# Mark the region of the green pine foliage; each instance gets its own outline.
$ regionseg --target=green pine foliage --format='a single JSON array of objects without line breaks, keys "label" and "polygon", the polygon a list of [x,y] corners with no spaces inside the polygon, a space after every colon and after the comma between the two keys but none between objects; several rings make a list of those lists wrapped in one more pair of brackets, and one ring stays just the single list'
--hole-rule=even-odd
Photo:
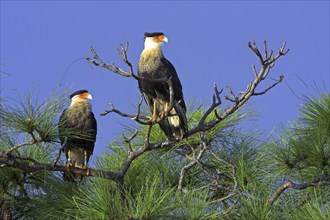
[{"label": "green pine foliage", "polygon": [[287,179],[294,178],[301,181],[307,181],[315,177],[317,177],[325,173],[330,173],[330,151],[329,147],[330,141],[330,98],[329,94],[324,94],[316,98],[307,98],[306,101],[301,110],[301,115],[293,125],[288,129],[283,128],[277,139],[266,148],[268,152],[268,160],[269,164],[273,169],[273,174],[280,176],[286,176]]},{"label": "green pine foliage", "polygon": [[[329,175],[330,171],[330,98],[328,93],[307,98],[296,121],[287,127],[283,127],[269,138],[265,140],[260,137],[267,135],[254,130],[242,129],[241,124],[254,114],[243,109],[230,116],[205,133],[198,133],[178,143],[171,149],[158,149],[146,152],[133,161],[125,176],[123,185],[102,177],[87,177],[80,183],[63,182],[61,172],[41,171],[28,174],[19,169],[4,166],[0,156],[0,214],[8,207],[14,219],[283,219],[287,220],[300,219],[330,219],[329,203],[330,199]],[[39,104],[31,93],[13,105],[5,101],[1,103],[0,121],[1,125],[0,151],[6,151],[22,143],[31,143],[20,147],[11,152],[15,156],[35,159],[39,162],[51,164],[56,157],[60,146],[57,134],[57,120],[67,101],[65,92],[58,95],[58,91]],[[129,144],[124,141],[135,133],[135,129],[129,128],[124,131],[122,136],[108,144],[107,149],[99,157],[94,157],[95,169],[117,172],[121,168],[129,153],[130,148],[136,150],[144,143],[147,127],[140,125],[138,129],[138,134]],[[297,184],[309,182],[322,177],[329,178],[305,189],[286,189],[272,204],[271,199],[279,186],[289,180]],[[196,126],[207,109],[201,105],[191,104],[187,114],[189,129]],[[202,135],[207,143],[207,148],[199,161],[186,172],[181,192],[178,188],[182,168],[193,162],[192,158],[203,151]],[[153,125],[149,139],[151,143],[167,140],[158,125]],[[211,121],[216,116],[213,112],[205,121]],[[26,160],[25,164],[32,164],[32,161]]]},{"label": "green pine foliage", "polygon": [[[63,108],[65,104],[64,98],[66,93],[57,96],[57,91],[53,91],[45,101],[40,103],[35,99],[31,93],[15,102],[11,105],[7,101],[3,100],[1,104],[0,116],[1,126],[0,151],[6,152],[11,149],[14,149],[11,153],[13,156],[32,159],[42,163],[49,163],[55,158],[55,154],[58,150],[57,128],[56,127],[58,114]],[[0,205],[9,207],[14,218],[19,218],[24,217],[27,212],[34,207],[33,202],[34,197],[42,193],[42,188],[45,182],[45,178],[54,174],[43,171],[32,173],[26,173],[19,169],[11,168],[2,165],[0,169],[0,178],[1,182],[0,187]],[[32,160],[24,160],[24,164],[33,164]],[[14,148],[23,143],[22,147]]]}]

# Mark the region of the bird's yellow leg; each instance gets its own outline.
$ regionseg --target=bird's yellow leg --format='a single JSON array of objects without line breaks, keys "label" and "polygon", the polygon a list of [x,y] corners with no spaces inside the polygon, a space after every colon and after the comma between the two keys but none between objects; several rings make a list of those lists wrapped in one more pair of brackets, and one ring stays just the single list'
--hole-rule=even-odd
[{"label": "bird's yellow leg", "polygon": [[155,121],[156,121],[157,117],[157,102],[155,99],[153,107],[153,113],[152,120]]},{"label": "bird's yellow leg", "polygon": [[156,122],[157,118],[157,102],[158,101],[154,100],[153,105],[153,111],[151,119],[150,117],[148,117],[152,122]]},{"label": "bird's yellow leg", "polygon": [[164,112],[167,112],[169,107],[169,102],[167,102],[165,103]]},{"label": "bird's yellow leg", "polygon": [[169,102],[166,102],[164,106],[164,110],[165,111],[161,112],[160,116],[163,118],[166,116],[169,106]]},{"label": "bird's yellow leg", "polygon": [[69,168],[69,167],[73,165],[71,159],[71,150],[68,150],[68,154],[67,163],[64,165]]},{"label": "bird's yellow leg", "polygon": [[90,172],[90,169],[88,168],[87,161],[87,152],[85,149],[84,154],[84,164],[83,168],[86,169],[86,176],[89,176]]},{"label": "bird's yellow leg", "polygon": [[85,149],[84,154],[84,168],[87,168],[87,152]]}]

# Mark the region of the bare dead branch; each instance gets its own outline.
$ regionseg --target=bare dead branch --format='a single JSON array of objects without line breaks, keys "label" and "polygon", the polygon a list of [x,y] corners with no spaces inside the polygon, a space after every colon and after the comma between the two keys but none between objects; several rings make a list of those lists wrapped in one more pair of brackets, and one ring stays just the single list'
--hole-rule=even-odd
[{"label": "bare dead branch", "polygon": [[147,128],[147,131],[145,137],[145,145],[144,143],[146,150],[147,148],[150,144],[149,139],[150,139],[150,135],[152,126],[152,124],[149,124]]},{"label": "bare dead branch", "polygon": [[119,54],[123,60],[129,68],[130,73],[133,78],[137,79],[136,76],[133,71],[133,67],[131,63],[128,61],[127,57],[127,53],[129,45],[128,41],[127,43],[126,41],[126,46],[124,47],[121,43],[120,46],[121,49],[117,48],[116,49]]},{"label": "bare dead branch", "polygon": [[231,98],[230,98],[227,96],[225,96],[225,99],[235,103],[239,102],[238,101],[238,97],[235,95],[230,86],[228,86],[226,87],[230,94],[231,94]]},{"label": "bare dead branch", "polygon": [[258,72],[257,74],[256,68],[254,64],[252,64],[252,67],[255,78],[257,78]]},{"label": "bare dead branch", "polygon": [[[213,111],[219,106],[222,104],[221,97],[220,99],[220,94],[221,94],[223,90],[221,89],[219,93],[216,83],[214,83],[214,94],[212,99],[212,103],[208,110],[206,111],[199,122],[197,127],[202,127],[206,119],[211,113]],[[218,117],[218,115],[216,112],[216,117]]]},{"label": "bare dead branch", "polygon": [[213,102],[217,101],[215,102],[218,103],[220,106],[222,103],[220,96],[221,92],[222,94],[223,89],[222,89],[219,91],[217,87],[217,85],[218,84],[214,83],[214,93],[216,93],[212,96],[215,97],[216,100]]},{"label": "bare dead branch", "polygon": [[137,136],[138,132],[138,130],[135,130],[135,131],[131,137],[127,139],[124,135],[125,138],[125,141],[126,143],[130,142]]},{"label": "bare dead branch", "polygon": [[230,86],[227,86],[227,88],[229,91],[233,100],[236,102],[238,101],[238,97],[235,95]]},{"label": "bare dead branch", "polygon": [[126,159],[121,167],[118,172],[118,175],[123,178],[130,166],[134,159],[135,159],[147,151],[153,150],[150,148],[149,139],[150,133],[152,126],[152,124],[149,124],[148,127],[146,134],[146,139],[144,145],[140,148],[134,151],[130,151]]},{"label": "bare dead branch", "polygon": [[254,92],[253,95],[254,96],[262,95],[266,93],[267,92],[278,84],[282,82],[284,80],[284,76],[282,74],[279,79],[280,80],[278,80],[273,84],[263,91],[258,93]]},{"label": "bare dead branch", "polygon": [[285,50],[286,42],[284,41],[280,49],[279,50],[278,54],[274,57],[272,56],[273,52],[272,50],[271,53],[268,58],[269,58],[267,64],[267,65],[271,65],[275,63],[276,60],[282,56],[286,55],[290,50],[291,49],[286,49],[288,50],[284,51]]},{"label": "bare dead branch", "polygon": [[114,65],[114,63],[108,64],[105,63],[97,54],[93,47],[91,45],[90,50],[93,55],[93,59],[89,58],[86,58],[86,59],[89,63],[94,65],[97,66],[105,68],[113,72],[125,77],[133,77],[131,73],[127,72],[120,68]]},{"label": "bare dead branch", "polygon": [[[136,115],[124,113],[115,108],[115,106],[111,103],[109,103],[110,109],[103,111],[105,112],[100,113],[101,116],[104,116],[108,114],[113,112],[123,117],[129,118],[136,121],[141,124],[145,125],[150,124],[149,120],[150,120],[149,118],[145,116],[140,116],[139,113],[140,115],[139,111],[137,115]],[[141,119],[145,120],[143,121],[139,120]]]},{"label": "bare dead branch", "polygon": [[202,148],[199,152],[199,153],[196,157],[194,148],[193,150],[192,148],[193,156],[191,157],[187,157],[191,162],[182,168],[180,174],[178,186],[178,191],[182,191],[185,175],[187,171],[188,171],[198,163],[201,159],[204,153],[208,147],[206,141],[204,137],[201,137],[202,144]]},{"label": "bare dead branch", "polygon": [[262,56],[258,48],[257,47],[256,43],[253,41],[252,45],[250,40],[248,43],[248,47],[256,54],[259,59],[262,66],[264,66],[264,61]]},{"label": "bare dead branch", "polygon": [[[229,100],[234,103],[234,104],[225,111],[214,120],[207,123],[200,123],[194,128],[190,130],[185,133],[184,137],[189,137],[189,136],[202,131],[206,131],[214,126],[218,123],[226,118],[233,113],[247,102],[254,94],[257,87],[265,78],[268,74],[275,61],[280,57],[286,55],[290,50],[286,50],[284,53],[285,48],[285,44],[284,42],[278,54],[274,58],[272,51],[269,53],[267,53],[268,59],[264,60],[254,41],[253,45],[249,41],[248,45],[250,49],[254,52],[259,59],[262,65],[253,82],[249,83],[245,91],[240,93],[240,96],[236,96],[232,91],[229,86],[228,89],[230,93],[233,98],[226,97],[225,95],[225,99]],[[270,87],[266,92],[278,84]],[[209,109],[214,108],[212,104]],[[268,47],[263,47],[266,48]]]},{"label": "bare dead branch", "polygon": [[141,112],[141,106],[143,102],[143,95],[140,91],[140,99],[138,104],[137,105],[137,113],[135,118],[132,119],[139,121],[139,119]]},{"label": "bare dead branch", "polygon": [[268,57],[268,53],[266,40],[263,41],[264,45],[264,51],[265,55],[264,53],[264,59],[267,59]]},{"label": "bare dead branch", "polygon": [[131,141],[137,136],[138,132],[138,130],[135,130],[135,131],[131,137],[127,138],[126,139],[125,135],[122,135],[125,143],[126,143],[130,152],[134,151],[132,150]]},{"label": "bare dead branch", "polygon": [[217,160],[221,163],[231,168],[232,170],[232,174],[231,172],[232,179],[234,182],[234,187],[233,185],[232,189],[228,189],[226,190],[230,191],[228,195],[219,199],[217,199],[211,202],[212,203],[218,203],[228,199],[236,195],[238,186],[238,182],[236,174],[236,167],[232,164],[221,158],[216,155],[215,153],[211,152],[211,155]]}]

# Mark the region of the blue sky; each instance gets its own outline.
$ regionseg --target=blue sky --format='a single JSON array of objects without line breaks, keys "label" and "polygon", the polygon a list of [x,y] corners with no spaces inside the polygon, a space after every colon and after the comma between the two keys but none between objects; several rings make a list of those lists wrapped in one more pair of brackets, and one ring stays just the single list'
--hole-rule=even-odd
[{"label": "blue sky", "polygon": [[[278,61],[270,74],[271,78],[277,79],[282,73],[285,77],[285,82],[280,84],[265,95],[252,98],[249,107],[257,111],[260,117],[250,122],[254,127],[270,132],[273,128],[296,118],[302,102],[296,95],[316,94],[316,85],[329,93],[329,1],[208,1],[153,2],[149,1],[119,2],[93,1],[5,1],[1,0],[1,97],[6,99],[21,96],[33,89],[41,101],[61,83],[61,90],[72,86],[72,90],[88,89],[93,96],[93,110],[97,117],[99,129],[96,146],[97,154],[105,149],[106,143],[119,135],[126,125],[132,125],[131,121],[113,114],[103,117],[98,115],[107,108],[110,101],[119,109],[125,112],[134,113],[139,97],[137,82],[132,79],[122,77],[103,69],[92,66],[82,58],[91,57],[88,47],[93,46],[101,57],[107,62],[113,61],[122,68],[126,68],[114,49],[121,43],[130,42],[130,48],[128,54],[136,72],[138,59],[143,47],[143,32],[162,31],[168,37],[169,43],[164,46],[164,54],[174,64],[181,80],[186,103],[195,98],[197,103],[210,104],[213,91],[213,82],[217,82],[219,89],[230,85],[235,93],[245,89],[249,82],[253,80],[252,64],[258,65],[258,61],[247,46],[248,41],[256,41],[261,49],[263,40],[268,40],[268,47],[276,52],[284,40],[291,50],[289,54]],[[275,82],[270,79],[265,81],[263,88]]]}]

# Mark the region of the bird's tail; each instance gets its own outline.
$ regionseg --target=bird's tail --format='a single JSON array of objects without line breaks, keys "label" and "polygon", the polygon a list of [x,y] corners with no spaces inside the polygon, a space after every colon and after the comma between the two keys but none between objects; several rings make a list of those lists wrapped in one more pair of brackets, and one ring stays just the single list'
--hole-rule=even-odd
[{"label": "bird's tail", "polygon": [[168,117],[168,121],[171,129],[171,133],[173,137],[177,139],[181,139],[186,131],[187,131],[187,121],[185,111],[180,105],[176,105],[178,106],[174,106],[170,112],[171,116]]},{"label": "bird's tail", "polygon": [[63,178],[65,181],[74,182],[81,182],[83,179],[84,175],[75,173],[70,171],[70,167],[73,166],[71,167],[83,168],[84,166],[86,156],[85,153],[86,152],[84,149],[80,148],[72,147],[68,152],[68,160],[66,164],[66,165],[68,168],[63,174]]}]

